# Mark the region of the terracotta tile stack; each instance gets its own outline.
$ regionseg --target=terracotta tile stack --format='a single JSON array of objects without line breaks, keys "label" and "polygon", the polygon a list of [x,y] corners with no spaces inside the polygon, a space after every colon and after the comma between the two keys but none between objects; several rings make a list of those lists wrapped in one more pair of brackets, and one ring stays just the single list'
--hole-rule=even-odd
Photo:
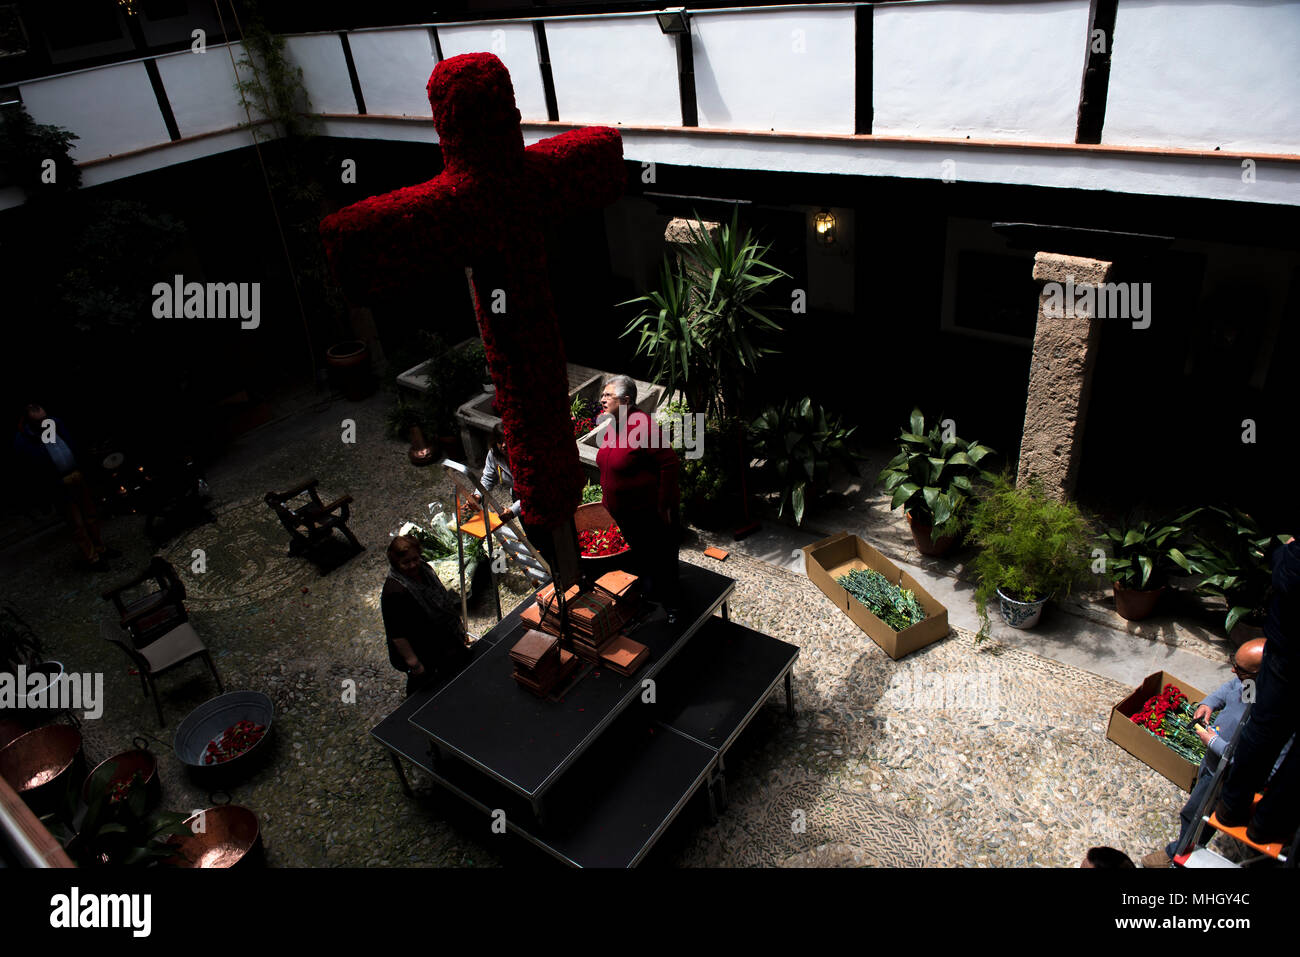
[{"label": "terracotta tile stack", "polygon": [[546,697],[558,684],[571,675],[579,663],[576,656],[560,648],[557,637],[530,628],[508,653],[516,666],[511,676],[521,685],[540,697]]},{"label": "terracotta tile stack", "polygon": [[[568,633],[574,653],[587,662],[600,662],[601,655],[635,611],[638,585],[636,576],[617,571],[608,573],[597,580],[595,588],[581,595],[577,586],[572,586],[565,594],[565,606],[569,624]],[[557,636],[560,631],[559,603],[553,585],[548,585],[538,591],[536,603],[521,613],[521,618],[530,627]]]}]

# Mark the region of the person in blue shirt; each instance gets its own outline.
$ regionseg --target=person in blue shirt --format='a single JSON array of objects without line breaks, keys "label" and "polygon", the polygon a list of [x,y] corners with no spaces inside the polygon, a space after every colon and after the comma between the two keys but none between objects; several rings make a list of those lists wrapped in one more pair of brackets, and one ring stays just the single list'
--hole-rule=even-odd
[{"label": "person in blue shirt", "polygon": [[[1188,800],[1180,813],[1181,826],[1179,836],[1162,850],[1146,855],[1142,861],[1144,867],[1168,867],[1172,862],[1173,855],[1197,824],[1197,812],[1205,813],[1201,806],[1211,785],[1213,775],[1246,709],[1247,695],[1245,682],[1253,682],[1258,674],[1264,657],[1265,639],[1260,638],[1244,643],[1233,656],[1233,676],[1208,695],[1194,711],[1193,718],[1205,728],[1196,732],[1208,749],[1198,771],[1198,775]],[[1205,847],[1216,831],[1206,825],[1202,830],[1198,843]],[[1217,710],[1218,714],[1213,725],[1209,724],[1211,716]]]},{"label": "person in blue shirt", "polygon": [[106,559],[119,555],[102,542],[97,509],[79,464],[76,441],[61,419],[49,417],[41,404],[31,403],[26,406],[14,439],[14,450],[33,490],[62,512],[86,567],[93,570],[101,570],[107,567]]}]

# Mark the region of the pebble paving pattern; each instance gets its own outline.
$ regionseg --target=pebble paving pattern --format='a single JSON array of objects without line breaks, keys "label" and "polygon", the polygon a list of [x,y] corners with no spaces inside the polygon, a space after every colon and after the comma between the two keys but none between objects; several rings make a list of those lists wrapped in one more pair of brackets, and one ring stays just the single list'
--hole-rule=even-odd
[{"label": "pebble paving pattern", "polygon": [[[735,553],[721,566],[701,550],[728,540],[699,532],[682,549],[682,558],[736,578],[732,619],[800,646],[794,670],[795,717],[788,719],[779,689],[735,745],[726,763],[727,807],[714,825],[695,801],[648,861],[655,866],[1075,866],[1092,844],[1117,846],[1135,859],[1173,838],[1184,792],[1104,738],[1109,709],[1130,690],[1106,679],[954,630],[948,638],[894,663],[805,577]],[[188,531],[159,549],[184,575],[193,625],[213,653],[227,689],[252,688],[270,695],[276,709],[269,764],[228,790],[232,800],[259,812],[268,866],[486,866],[539,863],[536,854],[490,832],[489,822],[441,795],[403,796],[387,754],[368,731],[402,701],[404,679],[388,665],[378,605],[389,535],[405,520],[421,520],[429,502],[450,497],[440,469],[410,467],[404,444],[382,436],[386,396],[359,403],[333,402],[254,433],[208,475],[218,522]],[[122,653],[99,638],[98,623],[109,609],[98,593],[144,566],[152,552],[138,515],[108,521],[105,540],[125,553],[109,574],[77,572],[73,549],[60,532],[21,545],[5,568],[10,599],[69,671],[105,673],[104,717],[82,723],[91,763],[130,747],[133,736],[145,734],[160,755],[164,805],[187,812],[225,799],[194,787],[171,751],[171,734],[188,711],[216,693],[210,674],[197,662],[158,678],[168,725],[163,730]],[[352,528],[368,550],[323,578],[309,562],[284,556],[289,539],[260,497],[311,474],[321,479],[321,496],[354,495]],[[471,606],[471,632],[481,633],[496,621],[490,597]],[[507,611],[527,593],[522,575],[504,576],[501,599]],[[357,443],[339,441],[342,419],[356,420]],[[209,567],[202,575],[191,571],[194,549],[203,549]]]}]

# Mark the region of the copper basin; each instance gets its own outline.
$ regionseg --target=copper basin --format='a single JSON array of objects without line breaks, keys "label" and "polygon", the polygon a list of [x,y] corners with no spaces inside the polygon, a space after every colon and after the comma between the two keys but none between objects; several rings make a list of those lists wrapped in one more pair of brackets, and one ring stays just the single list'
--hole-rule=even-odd
[{"label": "copper basin", "polygon": [[199,868],[228,868],[244,860],[259,843],[260,831],[256,813],[247,808],[236,805],[224,805],[210,808],[185,820],[185,826],[192,830],[201,813],[203,817],[203,832],[168,838],[169,842],[177,847],[178,854],[165,862],[173,866]]},{"label": "copper basin", "polygon": [[141,774],[152,803],[157,787],[157,758],[147,750],[136,748],[117,754],[98,765],[85,779],[82,789],[82,798],[89,804],[92,785],[97,776],[103,775],[105,788],[117,782],[128,782],[137,771]]},{"label": "copper basin", "polygon": [[69,769],[80,755],[82,739],[80,733],[70,725],[54,724],[35,729],[18,737],[0,751],[0,776],[19,793],[36,789],[55,781]]}]

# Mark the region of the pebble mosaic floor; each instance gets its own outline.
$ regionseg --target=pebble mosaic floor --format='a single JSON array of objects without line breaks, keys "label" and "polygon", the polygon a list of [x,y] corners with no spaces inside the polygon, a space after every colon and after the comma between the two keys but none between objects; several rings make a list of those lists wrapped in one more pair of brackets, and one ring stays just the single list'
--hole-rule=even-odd
[{"label": "pebble mosaic floor", "polygon": [[[693,804],[651,857],[652,863],[686,866],[1075,866],[1092,844],[1115,845],[1135,859],[1173,837],[1184,792],[1104,738],[1110,706],[1129,690],[1110,680],[959,632],[894,663],[807,579],[735,553],[721,566],[701,550],[727,541],[699,532],[682,550],[682,558],[732,576],[739,584],[730,605],[733,619],[801,647],[794,671],[796,717],[787,719],[781,691],[762,709],[727,761],[728,806],[715,825]],[[268,693],[277,708],[270,763],[229,791],[232,801],[257,810],[271,866],[486,866],[534,860],[490,833],[487,820],[463,812],[442,796],[403,796],[387,755],[367,732],[402,701],[403,678],[388,665],[378,605],[388,534],[447,494],[437,468],[416,470],[406,462],[405,444],[383,437],[384,396],[359,404],[333,403],[245,438],[232,456],[209,473],[217,522],[191,530],[160,549],[185,576],[193,625],[212,651],[228,689],[251,688]],[[83,722],[88,757],[100,761],[145,734],[160,757],[164,804],[177,811],[205,807],[224,797],[195,789],[171,751],[170,736],[186,713],[216,692],[211,677],[198,662],[159,679],[169,726],[163,731],[121,652],[98,637],[98,623],[108,608],[98,593],[146,564],[151,551],[137,515],[108,521],[105,539],[125,553],[111,573],[95,576],[73,569],[73,548],[59,532],[21,546],[4,571],[10,598],[69,671],[105,673],[104,717]],[[320,477],[324,499],[349,491],[355,498],[351,528],[369,549],[324,578],[307,562],[286,557],[287,537],[260,496],[309,475]],[[471,608],[471,631],[481,632],[496,620],[490,600]],[[508,610],[526,594],[522,575],[503,581],[502,600]],[[340,421],[356,419],[358,443],[340,442]],[[198,548],[208,563],[203,575],[190,570]]]}]

